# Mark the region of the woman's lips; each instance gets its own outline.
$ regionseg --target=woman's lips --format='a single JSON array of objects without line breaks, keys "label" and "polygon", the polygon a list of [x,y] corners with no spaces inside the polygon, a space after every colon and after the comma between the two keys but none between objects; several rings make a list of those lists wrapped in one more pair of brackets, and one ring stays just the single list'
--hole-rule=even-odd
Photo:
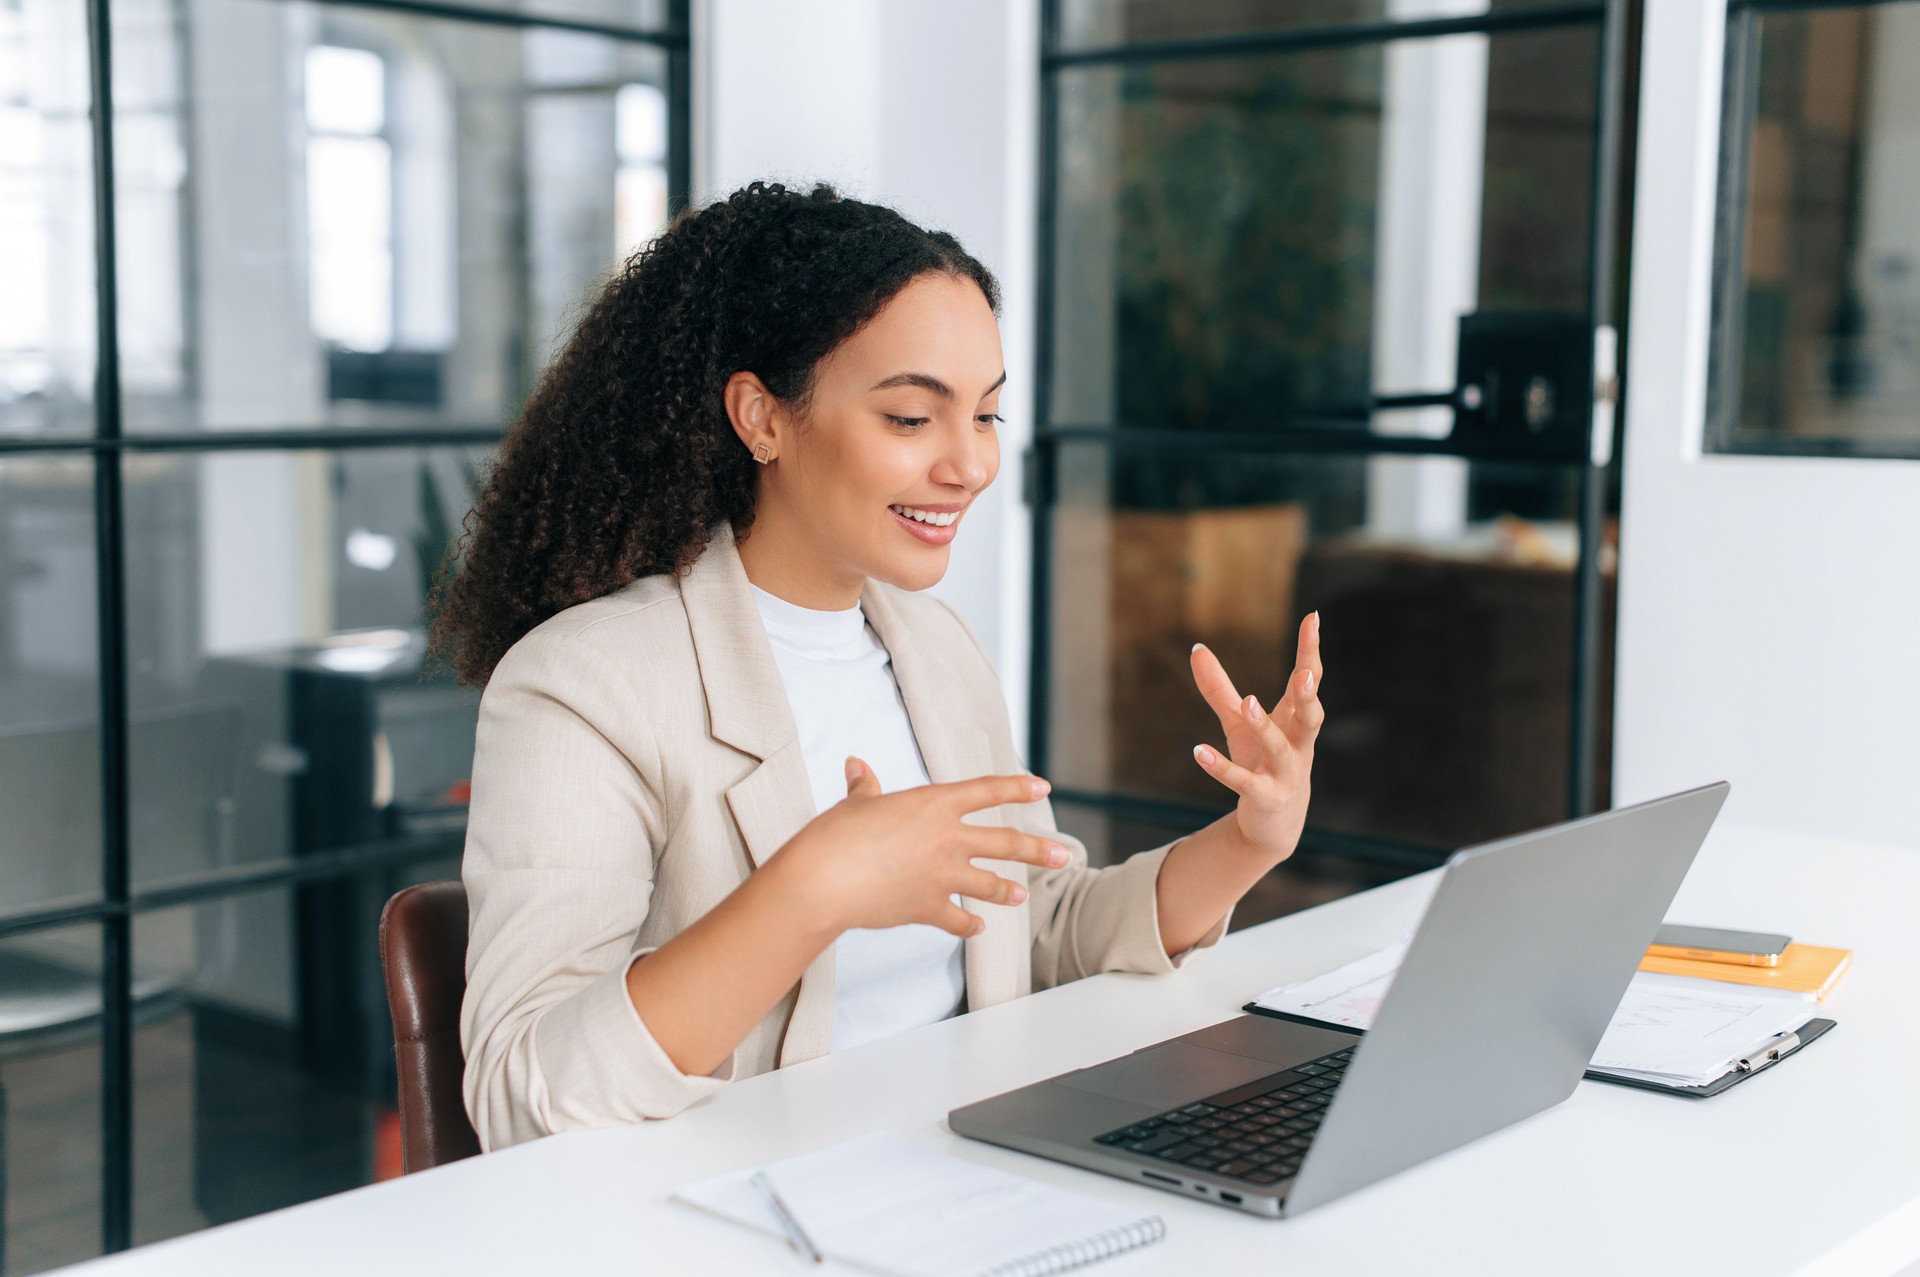
[{"label": "woman's lips", "polygon": [[956,519],[953,523],[940,527],[924,523],[901,514],[890,507],[888,513],[911,534],[928,545],[945,545],[951,542],[958,530],[960,520]]}]

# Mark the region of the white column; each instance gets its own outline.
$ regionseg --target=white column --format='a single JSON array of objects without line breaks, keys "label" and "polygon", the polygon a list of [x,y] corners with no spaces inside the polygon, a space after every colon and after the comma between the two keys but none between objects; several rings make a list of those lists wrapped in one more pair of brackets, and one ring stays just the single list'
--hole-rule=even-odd
[{"label": "white column", "polygon": [[[1449,389],[1454,383],[1458,317],[1476,308],[1486,121],[1488,39],[1479,34],[1385,44],[1379,192],[1376,228],[1372,385],[1381,394]],[[1444,539],[1458,533],[1465,524],[1467,466],[1454,458],[1379,458],[1369,461],[1369,526],[1385,536]],[[1453,415],[1442,407],[1382,413],[1375,426],[1383,434],[1441,437],[1448,433]],[[1485,12],[1487,0],[1396,0],[1389,16],[1409,20]]]},{"label": "white column", "polygon": [[[307,317],[305,154],[294,141],[304,135],[299,54],[310,41],[311,14],[280,6],[194,5],[187,27],[191,40],[189,100],[196,102],[191,163],[199,409],[209,429],[305,425],[322,419],[324,363]],[[331,583],[326,555],[308,553],[316,527],[314,459],[299,455],[220,455],[199,464],[202,648],[211,655],[292,642],[329,628]]]},{"label": "white column", "polygon": [[694,162],[695,199],[705,202],[757,179],[780,180],[797,186],[827,180],[851,195],[876,198],[883,110],[882,0],[812,0],[802,5],[780,0],[702,0],[696,7],[696,136],[701,145]]},{"label": "white column", "polygon": [[1035,0],[925,0],[911,4],[866,0],[821,0],[801,6],[774,0],[705,0],[695,6],[695,198],[712,199],[760,177],[802,186],[825,179],[850,195],[890,205],[923,225],[951,232],[1000,279],[1003,295],[1001,330],[1009,382],[1003,401],[1001,478],[976,503],[937,594],[952,602],[980,636],[1000,671],[1017,741],[1025,741],[1029,617],[1030,520],[1020,497],[1020,455],[1031,438],[1033,311],[1038,16]]}]

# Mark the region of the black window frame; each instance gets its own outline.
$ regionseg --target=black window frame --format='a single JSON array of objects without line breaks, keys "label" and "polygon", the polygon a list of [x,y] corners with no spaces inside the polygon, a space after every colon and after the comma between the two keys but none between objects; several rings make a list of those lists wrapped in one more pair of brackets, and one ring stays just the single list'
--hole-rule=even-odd
[{"label": "black window frame", "polygon": [[[1585,816],[1611,803],[1594,785],[1600,715],[1598,704],[1601,607],[1601,541],[1610,466],[1619,456],[1624,401],[1614,383],[1613,437],[1600,448],[1590,439],[1578,458],[1521,458],[1485,452],[1455,440],[1324,431],[1304,422],[1258,434],[1108,427],[1111,423],[1055,422],[1052,418],[1058,192],[1060,177],[1060,72],[1077,68],[1297,51],[1470,33],[1490,35],[1584,25],[1598,32],[1588,315],[1594,328],[1617,328],[1614,292],[1617,211],[1631,176],[1622,169],[1628,32],[1639,0],[1549,0],[1465,16],[1376,20],[1092,47],[1067,46],[1062,39],[1062,0],[1041,0],[1039,44],[1038,249],[1036,256],[1035,422],[1032,443],[1024,458],[1024,495],[1033,515],[1028,702],[1028,764],[1043,775],[1048,765],[1053,663],[1051,597],[1054,567],[1051,525],[1062,448],[1077,444],[1160,453],[1200,448],[1222,455],[1332,456],[1427,455],[1507,461],[1576,475],[1578,550],[1575,564],[1568,763],[1568,818]],[[1192,829],[1222,813],[1171,801],[1055,786],[1052,799],[1113,818],[1175,829]],[[1309,823],[1300,843],[1303,850],[1416,869],[1434,868],[1446,858],[1432,849],[1318,828]],[[1451,402],[1451,393],[1394,396],[1393,406]]]},{"label": "black window frame", "polygon": [[[270,887],[343,880],[359,874],[419,866],[461,852],[464,830],[388,838],[316,852],[294,860],[215,870],[133,890],[131,879],[128,641],[123,458],[144,453],[326,452],[497,445],[507,423],[411,427],[318,426],[306,429],[129,433],[125,428],[119,362],[112,75],[111,0],[86,0],[97,346],[91,435],[0,434],[0,457],[84,455],[92,459],[102,826],[100,895],[52,902],[0,913],[0,939],[98,922],[102,938],[100,1038],[101,1250],[111,1255],[132,1245],[134,1077],[132,931],[135,918],[154,911],[240,896]],[[691,185],[691,101],[690,0],[665,0],[664,26],[644,29],[529,10],[427,0],[259,0],[355,8],[527,30],[558,30],[653,46],[664,52],[666,65],[668,215],[686,207]]]},{"label": "black window frame", "polygon": [[1748,156],[1757,115],[1759,89],[1760,21],[1769,14],[1874,8],[1911,0],[1727,0],[1713,251],[1706,401],[1702,447],[1706,455],[1850,459],[1920,460],[1920,436],[1910,440],[1865,440],[1843,436],[1741,438],[1738,430],[1745,314],[1742,263],[1746,245]]}]

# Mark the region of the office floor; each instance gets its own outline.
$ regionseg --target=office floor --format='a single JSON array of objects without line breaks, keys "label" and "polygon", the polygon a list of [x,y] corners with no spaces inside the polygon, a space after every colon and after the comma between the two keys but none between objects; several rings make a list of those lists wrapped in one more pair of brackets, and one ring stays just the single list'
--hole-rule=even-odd
[{"label": "office floor", "polygon": [[[215,1031],[186,1010],[136,1030],[134,1183],[136,1240],[154,1241],[351,1187],[391,1170],[382,1148],[391,1140],[393,1116],[388,1109],[315,1082],[283,1053]],[[92,1042],[0,1062],[4,1099],[0,1172],[5,1194],[4,1233],[0,1233],[0,1274],[15,1277],[78,1261],[97,1253],[100,1226],[99,1050]],[[1235,913],[1235,930],[1391,881],[1408,871],[1334,858],[1301,858],[1278,869],[1252,890]]]},{"label": "office floor", "polygon": [[[180,1011],[135,1033],[134,1228],[136,1241],[144,1244],[366,1183],[376,1171],[380,1138],[393,1119],[385,1108],[318,1084],[278,1053],[249,1048],[206,1032],[190,1012]],[[100,1233],[99,1048],[90,1042],[0,1063],[5,1090],[5,1231],[0,1236],[0,1273],[17,1277],[97,1255]]]}]

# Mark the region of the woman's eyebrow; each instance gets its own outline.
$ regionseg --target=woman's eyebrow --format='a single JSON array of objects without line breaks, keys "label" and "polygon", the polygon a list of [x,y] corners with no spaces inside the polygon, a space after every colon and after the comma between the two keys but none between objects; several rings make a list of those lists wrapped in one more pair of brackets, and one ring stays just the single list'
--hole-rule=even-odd
[{"label": "woman's eyebrow", "polygon": [[[871,389],[876,391],[904,386],[918,386],[951,401],[956,398],[955,392],[943,381],[929,374],[917,372],[902,372],[889,377],[874,385]],[[983,398],[1006,383],[1007,374],[1003,371],[999,378],[983,392]]]}]

